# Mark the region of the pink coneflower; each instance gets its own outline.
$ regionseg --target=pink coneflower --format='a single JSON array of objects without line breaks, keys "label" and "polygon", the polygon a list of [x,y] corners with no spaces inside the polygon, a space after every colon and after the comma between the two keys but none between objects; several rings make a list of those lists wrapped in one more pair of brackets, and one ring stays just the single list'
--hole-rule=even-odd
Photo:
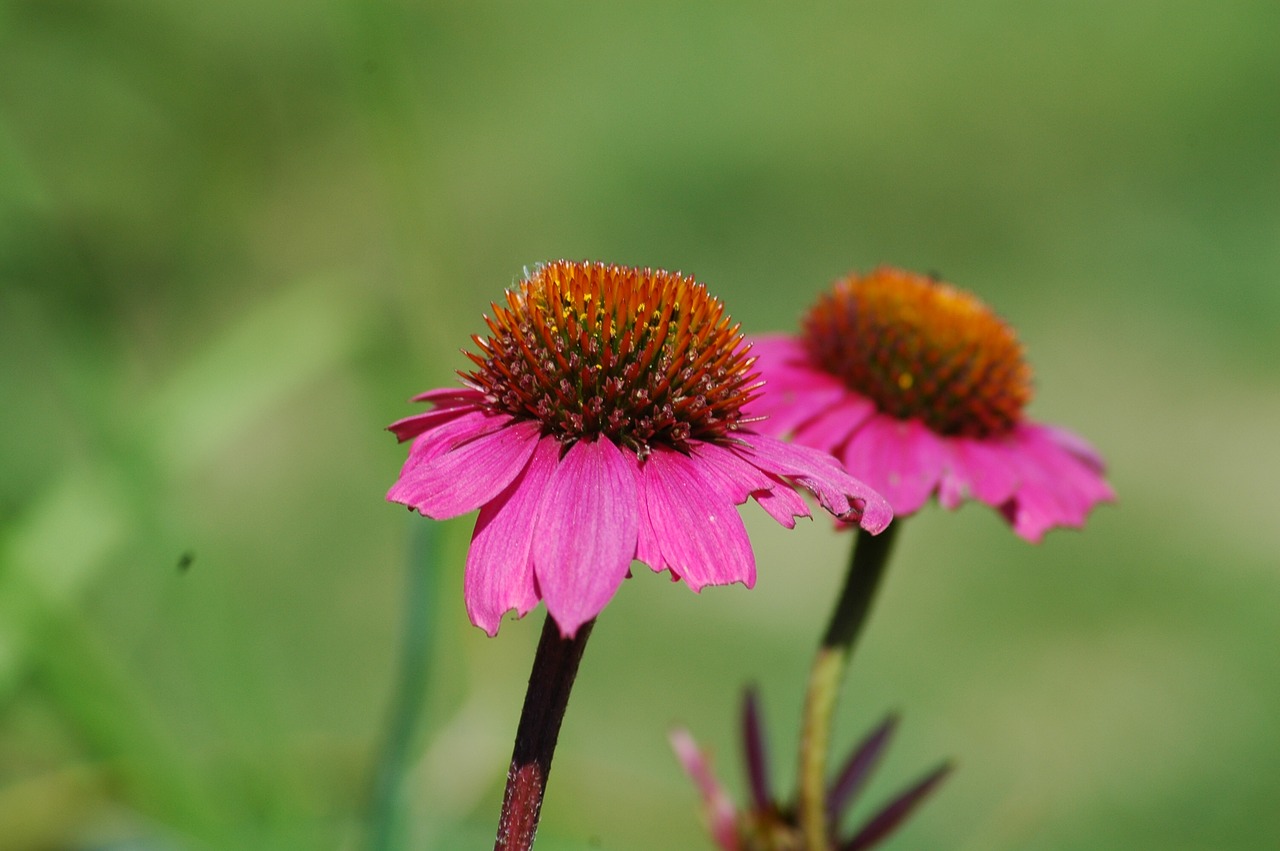
[{"label": "pink coneflower", "polygon": [[1055,526],[1082,526],[1092,506],[1115,497],[1103,476],[1103,460],[1082,438],[1059,428],[1026,420],[1024,410],[1032,395],[1031,373],[1012,329],[975,297],[933,278],[885,266],[866,274],[843,278],[808,311],[799,336],[762,336],[753,346],[767,391],[752,402],[751,413],[767,415],[759,430],[831,453],[888,499],[899,517],[916,512],[935,492],[942,505],[952,510],[970,498],[999,509],[1019,536],[1034,542]]},{"label": "pink coneflower", "polygon": [[474,369],[461,374],[464,387],[430,390],[414,399],[433,403],[433,410],[398,421],[388,429],[414,445],[388,498],[439,520],[480,509],[466,565],[465,598],[471,621],[494,636],[506,611],[523,616],[542,599],[566,639],[602,611],[629,572],[633,558],[685,581],[695,592],[707,585],[755,582],[754,555],[735,506],[750,497],[788,528],[809,510],[794,488],[812,491],[826,510],[875,533],[892,519],[887,502],[824,453],[758,433],[742,414],[761,386],[742,334],[702,285],[679,273],[559,261],[539,267],[493,308],[488,337],[475,336]]}]

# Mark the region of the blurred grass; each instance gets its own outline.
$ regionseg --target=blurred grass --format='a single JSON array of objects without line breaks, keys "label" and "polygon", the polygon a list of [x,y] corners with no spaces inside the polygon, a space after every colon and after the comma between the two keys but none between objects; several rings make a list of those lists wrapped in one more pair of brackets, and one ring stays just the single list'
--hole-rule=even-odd
[{"label": "blurred grass", "polygon": [[[7,401],[0,466],[0,848],[358,848],[400,651],[404,561],[418,520],[381,501],[403,456],[380,427],[409,411],[405,397],[449,380],[482,310],[528,263],[561,256],[681,268],[706,281],[750,331],[784,328],[834,275],[883,261],[935,270],[980,293],[1019,327],[1039,376],[1034,415],[1081,429],[1108,455],[1122,503],[1098,512],[1083,535],[1056,533],[1038,549],[1019,542],[986,510],[928,511],[912,523],[854,670],[838,732],[849,741],[893,706],[905,711],[904,728],[870,798],[886,795],[944,754],[961,769],[894,847],[1270,849],[1280,836],[1280,706],[1275,424],[1280,421],[1280,101],[1280,8],[1273,3],[863,3],[854,5],[466,4],[12,0],[0,5],[0,392]],[[819,521],[789,533],[749,516],[762,567],[758,589],[687,590],[645,574],[626,584],[595,633],[562,738],[539,848],[702,848],[693,793],[665,749],[665,729],[679,719],[719,752],[721,772],[737,781],[731,722],[743,682],[762,685],[780,782],[789,782],[803,671],[848,545]],[[493,642],[466,623],[459,590],[468,521],[446,524],[430,622],[429,680],[405,781],[406,848],[483,845],[493,824],[538,620],[508,624]]]}]

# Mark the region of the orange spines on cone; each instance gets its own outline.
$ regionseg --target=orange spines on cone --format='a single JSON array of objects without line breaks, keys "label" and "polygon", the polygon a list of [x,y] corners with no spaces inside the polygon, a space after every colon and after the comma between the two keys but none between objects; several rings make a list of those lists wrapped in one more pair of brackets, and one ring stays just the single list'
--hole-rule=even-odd
[{"label": "orange spines on cone", "polygon": [[477,368],[462,376],[511,416],[540,420],[546,432],[568,439],[604,435],[643,454],[653,442],[680,445],[691,439],[720,440],[738,425],[743,405],[752,399],[758,384],[741,330],[726,317],[723,305],[692,278],[676,273],[603,264],[559,261],[542,266],[506,294],[505,304],[493,304],[488,337],[473,337],[480,351],[468,355]]}]

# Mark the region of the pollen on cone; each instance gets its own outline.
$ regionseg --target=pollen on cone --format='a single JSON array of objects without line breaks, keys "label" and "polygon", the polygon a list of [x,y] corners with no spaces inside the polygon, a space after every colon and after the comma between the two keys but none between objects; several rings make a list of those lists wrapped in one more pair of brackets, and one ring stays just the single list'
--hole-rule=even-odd
[{"label": "pollen on cone", "polygon": [[541,266],[500,304],[493,304],[488,338],[474,337],[481,352],[468,355],[477,368],[463,376],[512,416],[536,418],[550,432],[566,439],[605,435],[619,444],[645,451],[656,442],[685,446],[690,439],[719,439],[738,426],[742,406],[751,399],[758,384],[740,328],[728,319],[720,302],[689,276],[657,270],[559,261]]},{"label": "pollen on cone", "polygon": [[816,363],[845,382],[848,387],[872,399],[881,411],[902,419],[918,418],[939,434],[981,437],[1010,431],[1032,396],[1031,374],[1014,331],[975,296],[930,277],[884,266],[866,275],[851,275],[841,280],[812,307],[804,319],[804,342]]}]

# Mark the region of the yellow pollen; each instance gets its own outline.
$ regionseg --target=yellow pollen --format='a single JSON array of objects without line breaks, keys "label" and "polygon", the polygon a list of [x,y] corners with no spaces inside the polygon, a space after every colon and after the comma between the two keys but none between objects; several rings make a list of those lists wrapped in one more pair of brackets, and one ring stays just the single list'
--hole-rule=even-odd
[{"label": "yellow pollen", "polygon": [[504,306],[495,305],[490,338],[475,338],[480,352],[468,355],[477,368],[463,377],[497,410],[542,424],[543,432],[565,441],[606,437],[644,457],[655,444],[687,450],[690,441],[726,441],[739,426],[742,408],[758,393],[761,385],[739,327],[730,322],[719,302],[691,277],[659,270],[559,261],[539,267],[509,293]]}]

